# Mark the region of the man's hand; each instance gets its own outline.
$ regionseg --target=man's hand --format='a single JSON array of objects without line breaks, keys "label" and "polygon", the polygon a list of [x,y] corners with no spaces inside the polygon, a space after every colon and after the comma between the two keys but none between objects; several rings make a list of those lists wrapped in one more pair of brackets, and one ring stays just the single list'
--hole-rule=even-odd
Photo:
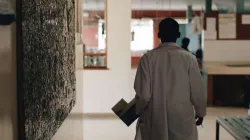
[{"label": "man's hand", "polygon": [[195,117],[196,121],[196,124],[197,126],[202,125],[203,121],[203,117],[200,117],[196,115]]}]

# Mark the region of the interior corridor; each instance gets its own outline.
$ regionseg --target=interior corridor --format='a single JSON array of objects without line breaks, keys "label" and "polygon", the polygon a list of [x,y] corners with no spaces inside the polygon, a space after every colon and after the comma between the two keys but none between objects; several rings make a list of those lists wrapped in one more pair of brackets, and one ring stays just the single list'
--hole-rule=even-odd
[{"label": "interior corridor", "polygon": [[[207,89],[208,105],[207,114],[202,127],[198,127],[199,140],[215,140],[216,117],[225,116],[249,116],[248,109],[250,102],[250,37],[248,31],[250,31],[250,0],[109,0],[62,0],[58,1],[48,0],[15,1],[7,0],[0,0],[0,140],[130,140],[134,140],[136,123],[128,127],[114,114],[111,108],[121,99],[129,101],[134,98],[135,92],[133,87],[134,80],[141,57],[149,51],[158,47],[162,43],[158,36],[160,21],[167,17],[171,17],[176,20],[179,25],[180,36],[176,41],[179,47],[183,47],[183,38],[189,38],[188,51],[196,56]],[[5,18],[6,7],[9,14],[17,18],[8,25],[2,25],[1,23]],[[220,140],[235,140],[232,136],[221,127]],[[241,131],[246,128],[241,127],[237,132]],[[198,56],[197,52],[203,53]],[[250,131],[245,135],[250,135]]]}]

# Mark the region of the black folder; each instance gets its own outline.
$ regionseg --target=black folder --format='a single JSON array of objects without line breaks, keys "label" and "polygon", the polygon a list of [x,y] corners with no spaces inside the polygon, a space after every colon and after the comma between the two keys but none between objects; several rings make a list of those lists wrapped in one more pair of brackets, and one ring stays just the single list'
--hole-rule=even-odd
[{"label": "black folder", "polygon": [[128,126],[129,126],[140,116],[136,114],[135,107],[135,99],[134,99],[128,103],[123,99],[121,99],[112,109],[115,114]]}]

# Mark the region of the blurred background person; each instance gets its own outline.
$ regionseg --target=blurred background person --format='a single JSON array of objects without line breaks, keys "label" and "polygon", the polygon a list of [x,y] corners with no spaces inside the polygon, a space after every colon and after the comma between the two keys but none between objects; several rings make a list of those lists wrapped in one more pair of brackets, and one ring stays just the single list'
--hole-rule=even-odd
[{"label": "blurred background person", "polygon": [[187,51],[189,51],[188,46],[190,42],[190,39],[185,37],[182,39],[182,46],[181,47]]}]

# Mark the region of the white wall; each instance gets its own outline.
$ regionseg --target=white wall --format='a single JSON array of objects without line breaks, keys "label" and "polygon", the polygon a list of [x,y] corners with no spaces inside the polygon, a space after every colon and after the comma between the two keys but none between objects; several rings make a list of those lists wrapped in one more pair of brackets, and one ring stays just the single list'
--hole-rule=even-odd
[{"label": "white wall", "polygon": [[14,24],[11,26],[0,26],[0,65],[1,63],[0,70],[0,139],[3,140],[16,140],[17,138],[17,107],[16,86],[16,52],[15,47],[16,49],[15,42],[15,26]]},{"label": "white wall", "polygon": [[250,41],[244,40],[205,40],[204,43],[204,61],[250,61]]},{"label": "white wall", "polygon": [[84,70],[84,81],[83,85],[84,95],[84,113],[112,113],[111,109],[116,102],[122,98],[128,101],[132,99],[131,92],[131,64],[130,41],[130,33],[131,5],[130,0],[108,0],[107,5],[108,9],[107,10],[107,34],[108,58],[108,66],[109,70]]}]

